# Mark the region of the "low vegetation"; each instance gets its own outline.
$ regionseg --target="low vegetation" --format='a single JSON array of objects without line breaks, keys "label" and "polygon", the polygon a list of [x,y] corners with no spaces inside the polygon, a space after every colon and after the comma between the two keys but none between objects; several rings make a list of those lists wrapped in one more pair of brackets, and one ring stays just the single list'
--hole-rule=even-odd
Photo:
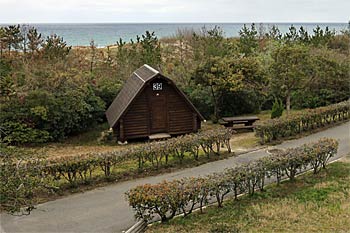
[{"label": "low vegetation", "polygon": [[[230,140],[232,136],[232,131],[227,129],[213,129],[197,134],[193,134],[170,139],[162,142],[154,142],[112,151],[102,152],[93,152],[75,156],[51,158],[33,158],[24,154],[27,150],[18,150],[8,147],[2,155],[0,169],[1,199],[1,203],[3,207],[11,212],[16,212],[23,206],[27,206],[29,211],[34,207],[30,204],[35,202],[35,196],[41,191],[48,191],[53,192],[84,185],[106,181],[113,181],[125,175],[133,178],[133,173],[139,174],[146,173],[151,170],[157,170],[171,167],[175,165],[185,166],[199,164],[205,160],[210,161],[212,157],[220,158],[223,151],[226,153],[231,153]],[[20,193],[18,190],[24,190]]]},{"label": "low vegetation", "polygon": [[298,114],[288,115],[285,117],[278,118],[265,121],[261,124],[257,125],[255,130],[258,137],[259,137],[262,144],[268,143],[285,137],[292,136],[308,131],[319,128],[349,119],[350,117],[349,111],[350,109],[350,101],[344,101],[336,104],[318,108],[314,109],[306,109],[302,111]]},{"label": "low vegetation", "polygon": [[347,232],[350,227],[350,220],[349,216],[350,210],[350,159],[349,154],[345,159],[331,164],[316,174],[307,173],[298,177],[292,182],[288,181],[283,182],[279,185],[269,185],[264,192],[258,192],[251,196],[244,196],[240,197],[236,200],[230,199],[224,202],[223,208],[217,208],[213,206],[208,207],[201,213],[197,212],[185,217],[179,217],[162,224],[157,223],[149,227],[147,232],[256,232]]},{"label": "low vegetation", "polygon": [[163,223],[174,217],[178,213],[183,213],[185,217],[192,212],[196,205],[202,210],[203,205],[207,204],[211,199],[215,199],[219,208],[223,207],[224,197],[231,193],[237,199],[239,194],[247,193],[253,196],[257,188],[264,192],[265,182],[266,178],[274,177],[279,185],[283,176],[288,177],[291,181],[295,180],[296,174],[310,166],[316,175],[322,168],[326,168],[327,161],[337,153],[338,142],[332,139],[323,138],[314,143],[306,144],[296,148],[288,149],[241,166],[226,169],[224,172],[211,174],[205,177],[193,178],[185,178],[180,180],[166,181],[154,185],[148,184],[137,186],[126,193],[130,205],[135,211],[135,218],[142,219],[148,221],[153,219],[157,215]]}]

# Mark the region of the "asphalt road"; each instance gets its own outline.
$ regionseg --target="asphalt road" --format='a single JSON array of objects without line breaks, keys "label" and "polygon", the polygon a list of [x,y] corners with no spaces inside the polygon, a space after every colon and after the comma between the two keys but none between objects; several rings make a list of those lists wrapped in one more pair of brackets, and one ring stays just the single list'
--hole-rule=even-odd
[{"label": "asphalt road", "polygon": [[[202,165],[197,167],[185,169],[171,173],[123,182],[78,194],[74,194],[57,200],[38,205],[36,209],[28,216],[13,216],[3,213],[0,217],[0,232],[31,232],[35,233],[44,232],[114,232],[120,232],[132,226],[135,222],[132,209],[128,205],[125,199],[124,193],[131,188],[137,185],[147,183],[156,183],[166,179],[172,179],[184,177],[205,175],[214,172],[221,171],[226,168],[238,165],[268,155],[264,149],[256,151]],[[282,148],[293,147],[325,137],[330,137],[339,140],[339,147],[337,156],[332,159],[336,159],[350,153],[350,121],[343,124],[299,139],[287,141],[275,147]]]}]

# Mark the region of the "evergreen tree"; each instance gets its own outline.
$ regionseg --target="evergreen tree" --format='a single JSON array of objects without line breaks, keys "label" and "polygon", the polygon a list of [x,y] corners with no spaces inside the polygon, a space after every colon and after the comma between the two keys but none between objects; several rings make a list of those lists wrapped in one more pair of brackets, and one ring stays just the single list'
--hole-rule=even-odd
[{"label": "evergreen tree", "polygon": [[8,49],[9,55],[10,53],[12,48],[15,49],[15,50],[20,48],[21,47],[21,43],[23,39],[23,37],[20,29],[20,25],[11,25],[7,27],[5,27],[5,32],[6,42]]},{"label": "evergreen tree", "polygon": [[236,91],[242,89],[243,85],[243,80],[244,76],[238,67],[234,68],[237,61],[234,59],[226,57],[214,57],[199,66],[195,71],[193,76],[194,80],[197,85],[201,85],[209,87],[212,98],[214,108],[213,113],[215,122],[219,119],[221,107],[220,102],[222,101],[222,97],[225,92],[229,92]]},{"label": "evergreen tree", "polygon": [[38,33],[37,29],[33,27],[30,27],[27,34],[28,42],[28,48],[31,54],[33,55],[37,52],[38,52],[43,43],[43,41],[41,33]]},{"label": "evergreen tree", "polygon": [[306,44],[309,43],[310,39],[308,33],[304,28],[304,27],[301,26],[299,30],[299,39],[301,42]]},{"label": "evergreen tree", "polygon": [[154,32],[150,33],[148,30],[144,35],[141,35],[142,39],[137,39],[141,46],[141,62],[144,64],[148,64],[157,68],[160,69],[161,59],[161,49],[159,41],[157,37]]},{"label": "evergreen tree", "polygon": [[293,43],[299,41],[299,35],[296,28],[292,25],[289,27],[289,31],[283,36],[283,38],[286,43]]},{"label": "evergreen tree", "polygon": [[240,52],[246,55],[247,56],[251,55],[258,47],[258,41],[257,36],[258,32],[257,31],[254,23],[253,22],[250,29],[244,24],[243,28],[239,31],[240,39],[239,38],[240,44],[239,42]]},{"label": "evergreen tree", "polygon": [[0,27],[0,59],[3,55],[3,50],[7,48],[7,44],[6,41],[7,41],[5,29],[4,27]]},{"label": "evergreen tree", "polygon": [[281,40],[282,36],[282,34],[279,29],[276,25],[273,25],[266,36],[270,39],[275,40]]},{"label": "evergreen tree", "polygon": [[288,44],[279,46],[273,54],[273,62],[270,68],[272,76],[271,77],[271,85],[275,92],[283,92],[281,93],[286,99],[286,104],[287,112],[289,113],[291,105],[291,98],[292,92],[301,88],[301,85],[310,72],[309,67],[309,55],[308,51],[306,47],[301,45],[291,45]]},{"label": "evergreen tree", "polygon": [[67,44],[63,39],[63,38],[55,34],[47,37],[45,42],[43,45],[43,51],[44,57],[45,57],[51,60],[56,59],[64,59],[69,53],[71,49],[71,46],[67,46]]},{"label": "evergreen tree", "polygon": [[271,119],[277,118],[282,116],[284,108],[283,104],[281,99],[278,99],[276,97],[272,107],[271,115]]}]

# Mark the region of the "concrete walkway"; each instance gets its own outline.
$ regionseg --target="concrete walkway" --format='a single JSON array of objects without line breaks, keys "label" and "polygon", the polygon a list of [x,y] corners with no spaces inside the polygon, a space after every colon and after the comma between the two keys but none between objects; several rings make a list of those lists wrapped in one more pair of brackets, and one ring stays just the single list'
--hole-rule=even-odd
[{"label": "concrete walkway", "polygon": [[[18,217],[5,214],[1,214],[0,219],[1,220],[0,231],[11,232],[65,232],[120,232],[128,228],[135,223],[132,210],[125,199],[124,193],[131,188],[137,185],[147,183],[156,183],[166,179],[172,179],[184,177],[204,175],[220,171],[228,167],[236,166],[267,155],[266,150],[259,150],[234,157],[171,173],[123,182],[103,188],[100,188],[79,194],[75,194],[61,199],[41,204],[28,216],[22,216]],[[294,147],[309,142],[315,141],[323,137],[330,137],[339,140],[339,148],[337,156],[332,159],[336,159],[350,153],[350,121],[343,124],[308,136],[300,139],[287,141],[275,147],[281,148]]]}]

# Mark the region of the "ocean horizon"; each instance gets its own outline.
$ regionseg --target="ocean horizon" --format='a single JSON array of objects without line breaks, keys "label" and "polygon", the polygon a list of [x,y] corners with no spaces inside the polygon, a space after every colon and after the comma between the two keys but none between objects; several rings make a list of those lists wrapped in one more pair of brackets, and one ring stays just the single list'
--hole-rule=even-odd
[{"label": "ocean horizon", "polygon": [[[190,30],[199,31],[202,27],[211,28],[218,26],[222,29],[226,37],[234,37],[238,36],[240,30],[244,24],[250,27],[251,23],[215,23],[210,22],[206,23],[38,23],[20,24],[25,25],[34,26],[45,37],[54,34],[61,36],[66,41],[68,45],[75,46],[88,46],[92,39],[98,47],[105,47],[109,45],[114,45],[121,38],[127,42],[145,33],[146,31],[155,32],[155,35],[159,38],[174,36],[178,30]],[[282,33],[287,32],[290,26],[294,25],[298,30],[302,25],[310,34],[317,25],[324,29],[328,26],[330,30],[334,30],[337,34],[348,27],[348,23],[328,23],[324,22],[316,23],[302,23],[298,22],[282,23],[272,23],[255,23],[258,31],[263,30],[266,32],[274,25],[278,27]],[[0,26],[6,26],[12,24],[0,24]]]}]

